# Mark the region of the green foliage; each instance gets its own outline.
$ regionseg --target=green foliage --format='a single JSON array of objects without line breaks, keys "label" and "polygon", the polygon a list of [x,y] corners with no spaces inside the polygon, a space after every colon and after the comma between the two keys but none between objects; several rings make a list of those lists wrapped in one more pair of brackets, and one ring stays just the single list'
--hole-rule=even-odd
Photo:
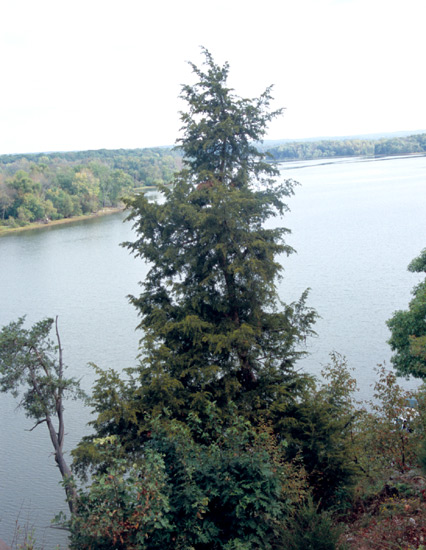
[{"label": "green foliage", "polygon": [[181,156],[167,148],[155,149],[108,151],[107,150],[65,153],[52,153],[48,155],[0,155],[0,211],[2,223],[11,227],[15,224],[24,225],[35,221],[65,218],[98,211],[101,208],[120,205],[122,196],[133,194],[146,186],[169,183],[173,175],[181,166]]},{"label": "green foliage", "polygon": [[413,435],[413,439],[416,438],[416,453],[417,462],[424,472],[426,472],[426,385],[423,383],[421,387],[414,393],[414,398],[416,402],[415,406],[417,413],[414,417],[413,425],[411,427]]},{"label": "green foliage", "polygon": [[295,409],[292,417],[287,419],[288,423],[282,430],[287,434],[288,446],[287,456],[291,459],[299,455],[307,472],[307,478],[314,498],[321,508],[342,507],[347,506],[351,498],[353,488],[360,473],[356,458],[356,450],[354,438],[359,415],[353,394],[357,390],[355,381],[350,373],[345,359],[337,354],[332,354],[330,364],[324,368],[322,373],[324,380],[322,384],[311,387]]},{"label": "green foliage", "polygon": [[[391,348],[395,353],[392,357],[392,362],[398,374],[407,376],[411,375],[419,378],[426,379],[426,279],[415,287],[412,292],[414,297],[410,302],[408,310],[395,312],[392,318],[387,322],[388,326],[391,331],[391,337],[389,341]],[[426,249],[424,249],[420,255],[412,261],[408,267],[409,271],[416,272],[426,272]]]},{"label": "green foliage", "polygon": [[278,173],[251,144],[263,137],[267,124],[278,112],[268,112],[270,89],[254,100],[238,98],[226,85],[228,66],[218,67],[208,52],[204,50],[206,71],[191,65],[199,81],[193,86],[184,86],[182,95],[188,101],[188,111],[182,114],[183,136],[180,142],[186,168],[177,176],[171,188],[162,188],[164,200],[154,204],[141,194],[127,201],[138,239],[125,245],[136,255],[148,262],[151,268],[143,283],[143,294],[131,298],[141,315],[143,349],[140,367],[132,373],[140,380],[134,401],[141,415],[146,412],[160,413],[166,406],[176,418],[184,420],[192,410],[202,415],[210,402],[215,401],[225,416],[231,400],[249,417],[278,418],[289,399],[287,380],[296,377],[292,370],[293,363],[300,354],[298,346],[310,332],[316,314],[306,306],[306,292],[296,304],[280,305],[275,286],[282,269],[276,258],[278,254],[288,254],[293,251],[284,241],[287,228],[268,229],[264,226],[271,217],[282,214],[287,209],[284,199],[293,192],[293,181],[277,182]]},{"label": "green foliage", "polygon": [[[87,472],[92,471],[106,471],[109,465],[106,459],[105,453],[99,452],[99,446],[93,442],[108,437],[112,434],[118,434],[119,447],[122,451],[121,458],[133,456],[134,447],[140,448],[143,441],[143,435],[137,410],[132,399],[135,391],[131,380],[125,382],[117,372],[111,369],[105,371],[92,364],[97,376],[92,392],[92,397],[88,400],[96,417],[90,424],[95,431],[95,435],[84,436],[72,453],[73,459],[73,471],[82,479],[87,481]],[[119,456],[116,452],[115,459]]]},{"label": "green foliage", "polygon": [[15,190],[19,196],[23,196],[29,193],[40,191],[40,186],[35,183],[29,176],[29,174],[22,170],[18,170],[13,179],[9,183],[10,188]]},{"label": "green foliage", "polygon": [[417,458],[420,466],[424,474],[425,472],[426,474],[426,442],[424,439],[419,445],[418,447]]},{"label": "green foliage", "polygon": [[308,497],[289,519],[286,523],[282,544],[279,548],[286,550],[335,550],[340,548],[339,538],[343,530],[337,526],[329,512],[319,510],[312,497]]},{"label": "green foliage", "polygon": [[[165,466],[161,455],[152,450],[147,449],[142,460],[138,464],[131,465],[123,459],[115,458],[115,447],[119,445],[112,437],[96,441],[103,455],[113,455],[107,459],[110,465],[107,473],[100,473],[93,480],[88,490],[79,490],[79,502],[77,511],[72,517],[69,526],[71,534],[70,541],[70,549],[109,550],[113,548],[117,550],[137,550],[161,548],[158,543],[169,538],[171,527],[167,518],[170,508],[167,496]],[[112,447],[112,450],[104,451],[104,447]]]},{"label": "green foliage", "polygon": [[235,414],[229,426],[224,424],[217,409],[211,406],[209,413],[211,426],[215,426],[215,441],[204,430],[203,423],[195,414],[190,417],[187,425],[164,417],[149,421],[150,431],[138,456],[123,459],[118,438],[110,437],[95,441],[104,460],[109,466],[108,471],[95,474],[89,489],[80,491],[79,507],[71,522],[71,534],[72,548],[98,550],[110,548],[125,549],[185,549],[204,550],[274,548],[282,535],[280,524],[306,494],[303,472],[299,472],[283,459],[283,447],[266,426],[255,429],[243,418]]},{"label": "green foliage", "polygon": [[84,398],[84,394],[79,387],[79,382],[73,378],[64,378],[65,366],[63,362],[62,350],[58,328],[57,317],[55,322],[56,336],[56,344],[48,337],[55,320],[47,319],[38,322],[29,329],[24,328],[24,317],[15,322],[11,322],[0,330],[0,392],[10,392],[14,397],[21,396],[19,405],[24,409],[27,416],[37,421],[33,429],[42,423],[46,424],[54,451],[55,460],[62,476],[68,504],[71,513],[75,508],[77,498],[71,471],[66,462],[63,451],[65,432],[63,401],[65,397],[74,398]]},{"label": "green foliage", "polygon": [[406,137],[374,139],[341,139],[335,140],[331,139],[318,141],[290,142],[267,148],[269,152],[274,159],[278,161],[305,160],[324,158],[343,157],[349,157],[395,155],[402,155],[426,152],[426,134],[420,134]]},{"label": "green foliage", "polygon": [[50,340],[49,335],[54,323],[54,319],[47,319],[38,322],[28,329],[24,328],[25,317],[21,317],[18,321],[9,323],[0,330],[0,392],[10,392],[14,397],[18,397],[21,392],[20,405],[25,411],[27,416],[38,421],[42,420],[48,415],[57,413],[58,399],[64,395],[72,397],[82,397],[78,382],[73,378],[64,378],[62,361],[57,357],[59,349],[57,344]]},{"label": "green foliage", "polygon": [[363,470],[371,476],[376,476],[382,471],[397,470],[403,472],[417,464],[418,446],[424,440],[426,423],[426,403],[423,396],[423,390],[412,391],[404,390],[397,382],[395,374],[380,365],[376,370],[378,378],[374,386],[374,401],[368,402],[368,410],[364,410],[358,429],[359,460]]},{"label": "green foliage", "polygon": [[62,189],[58,187],[47,190],[46,196],[51,202],[56,210],[56,215],[51,215],[51,219],[58,219],[67,218],[76,215],[78,215],[82,213],[79,202],[75,200],[75,198]]},{"label": "green foliage", "polygon": [[278,456],[269,456],[268,433],[258,434],[241,418],[236,417],[228,428],[221,428],[218,416],[216,422],[217,429],[215,442],[197,443],[186,428],[173,424],[165,439],[154,441],[163,451],[171,470],[170,479],[173,484],[171,503],[176,513],[178,531],[176,535],[176,548],[194,547],[198,549],[223,548],[238,542],[248,544],[252,547],[269,548],[277,533],[277,522],[289,506],[283,498],[282,490],[287,472],[281,467]]},{"label": "green foliage", "polygon": [[250,183],[250,177],[262,181],[261,175],[268,177],[278,175],[277,171],[269,164],[264,161],[265,155],[258,150],[254,143],[262,139],[266,131],[267,125],[272,119],[282,113],[282,109],[270,113],[269,108],[271,100],[271,86],[256,99],[248,99],[235,96],[227,85],[229,66],[227,62],[221,67],[216,65],[210,53],[204,48],[206,72],[191,63],[192,70],[199,80],[193,85],[183,85],[181,96],[188,104],[188,110],[181,113],[183,136],[178,141],[184,154],[184,162],[189,168],[189,172],[194,180],[199,183],[211,178],[223,183],[240,188]]},{"label": "green foliage", "polygon": [[22,170],[18,170],[12,179],[6,180],[5,186],[0,186],[0,202],[3,206],[3,219],[7,225],[11,226],[15,225],[8,220],[17,220],[17,225],[24,225],[33,221],[45,219],[50,216],[55,217],[56,213],[56,209],[50,200],[46,200],[47,198],[43,190],[40,182],[32,179],[28,173]]}]

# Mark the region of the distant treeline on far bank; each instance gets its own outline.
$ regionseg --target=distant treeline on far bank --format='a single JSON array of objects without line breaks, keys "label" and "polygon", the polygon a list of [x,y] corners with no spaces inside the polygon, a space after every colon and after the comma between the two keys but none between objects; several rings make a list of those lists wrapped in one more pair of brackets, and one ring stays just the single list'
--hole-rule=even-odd
[{"label": "distant treeline on far bank", "polygon": [[170,182],[175,172],[179,170],[182,164],[182,156],[171,148],[149,148],[126,150],[100,150],[77,152],[61,152],[32,154],[4,155],[0,156],[0,225],[12,228],[25,226],[33,222],[58,220],[96,213],[103,209],[120,206],[122,197],[159,184]]},{"label": "distant treeline on far bank", "polygon": [[266,147],[274,160],[281,161],[304,160],[310,160],[320,158],[347,157],[356,157],[369,156],[373,157],[397,155],[405,155],[419,153],[426,153],[426,132],[422,134],[400,137],[373,139],[325,139],[318,141],[298,141],[284,142],[272,147]]},{"label": "distant treeline on far bank", "polygon": [[[46,222],[95,213],[105,208],[118,207],[122,197],[156,185],[170,183],[174,175],[182,166],[182,158],[178,149],[160,148],[104,150],[7,155],[0,155],[0,225],[5,229],[25,226],[35,222]],[[382,156],[416,154],[426,153],[426,133],[411,136],[374,139],[325,139],[318,141],[285,141],[272,144],[265,144],[259,148],[268,151],[274,161],[308,160],[322,158],[365,156]]]}]

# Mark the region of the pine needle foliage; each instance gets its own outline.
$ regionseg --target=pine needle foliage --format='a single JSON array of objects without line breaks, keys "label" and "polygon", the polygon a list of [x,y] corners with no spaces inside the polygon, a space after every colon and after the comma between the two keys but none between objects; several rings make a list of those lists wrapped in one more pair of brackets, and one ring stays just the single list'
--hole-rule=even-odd
[{"label": "pine needle foliage", "polygon": [[299,345],[310,332],[316,314],[306,306],[306,291],[298,302],[287,305],[280,303],[275,284],[282,274],[282,257],[294,251],[284,240],[289,229],[267,227],[267,221],[287,211],[286,199],[293,194],[294,181],[278,181],[279,172],[253,144],[263,139],[269,122],[282,111],[270,111],[271,87],[256,99],[239,98],[226,84],[229,67],[217,65],[208,51],[203,49],[204,63],[202,68],[190,64],[198,80],[194,85],[183,86],[182,97],[188,103],[188,110],[180,114],[183,124],[179,146],[184,154],[185,167],[175,178],[171,188],[160,188],[164,199],[152,203],[142,194],[127,201],[138,238],[133,242],[124,243],[130,251],[151,265],[139,296],[130,297],[141,316],[140,328],[143,332],[140,366],[133,373],[140,380],[136,398],[141,413],[159,413],[166,407],[174,417],[184,420],[192,410],[202,415],[208,403],[215,401],[226,416],[229,402],[235,402],[241,414],[270,416],[279,412],[290,393],[286,382],[293,378],[292,366],[300,354]]}]

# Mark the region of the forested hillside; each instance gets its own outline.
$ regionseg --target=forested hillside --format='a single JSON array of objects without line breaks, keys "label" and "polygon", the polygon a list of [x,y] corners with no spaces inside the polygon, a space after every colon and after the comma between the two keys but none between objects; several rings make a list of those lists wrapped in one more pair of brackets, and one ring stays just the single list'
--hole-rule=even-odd
[{"label": "forested hillside", "polygon": [[12,155],[0,155],[0,223],[9,227],[23,226],[35,221],[49,221],[96,212],[103,208],[119,206],[122,196],[130,194],[144,187],[170,182],[173,175],[181,166],[181,156],[169,148],[153,148],[129,150],[109,150]]}]

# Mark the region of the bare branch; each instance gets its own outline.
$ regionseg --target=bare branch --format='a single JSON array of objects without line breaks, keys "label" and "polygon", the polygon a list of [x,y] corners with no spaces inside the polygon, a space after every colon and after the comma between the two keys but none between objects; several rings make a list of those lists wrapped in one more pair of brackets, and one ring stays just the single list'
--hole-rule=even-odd
[{"label": "bare branch", "polygon": [[30,431],[30,432],[34,430],[36,427],[42,423],[47,422],[47,419],[45,418],[41,420],[36,423],[31,429],[25,431]]}]

